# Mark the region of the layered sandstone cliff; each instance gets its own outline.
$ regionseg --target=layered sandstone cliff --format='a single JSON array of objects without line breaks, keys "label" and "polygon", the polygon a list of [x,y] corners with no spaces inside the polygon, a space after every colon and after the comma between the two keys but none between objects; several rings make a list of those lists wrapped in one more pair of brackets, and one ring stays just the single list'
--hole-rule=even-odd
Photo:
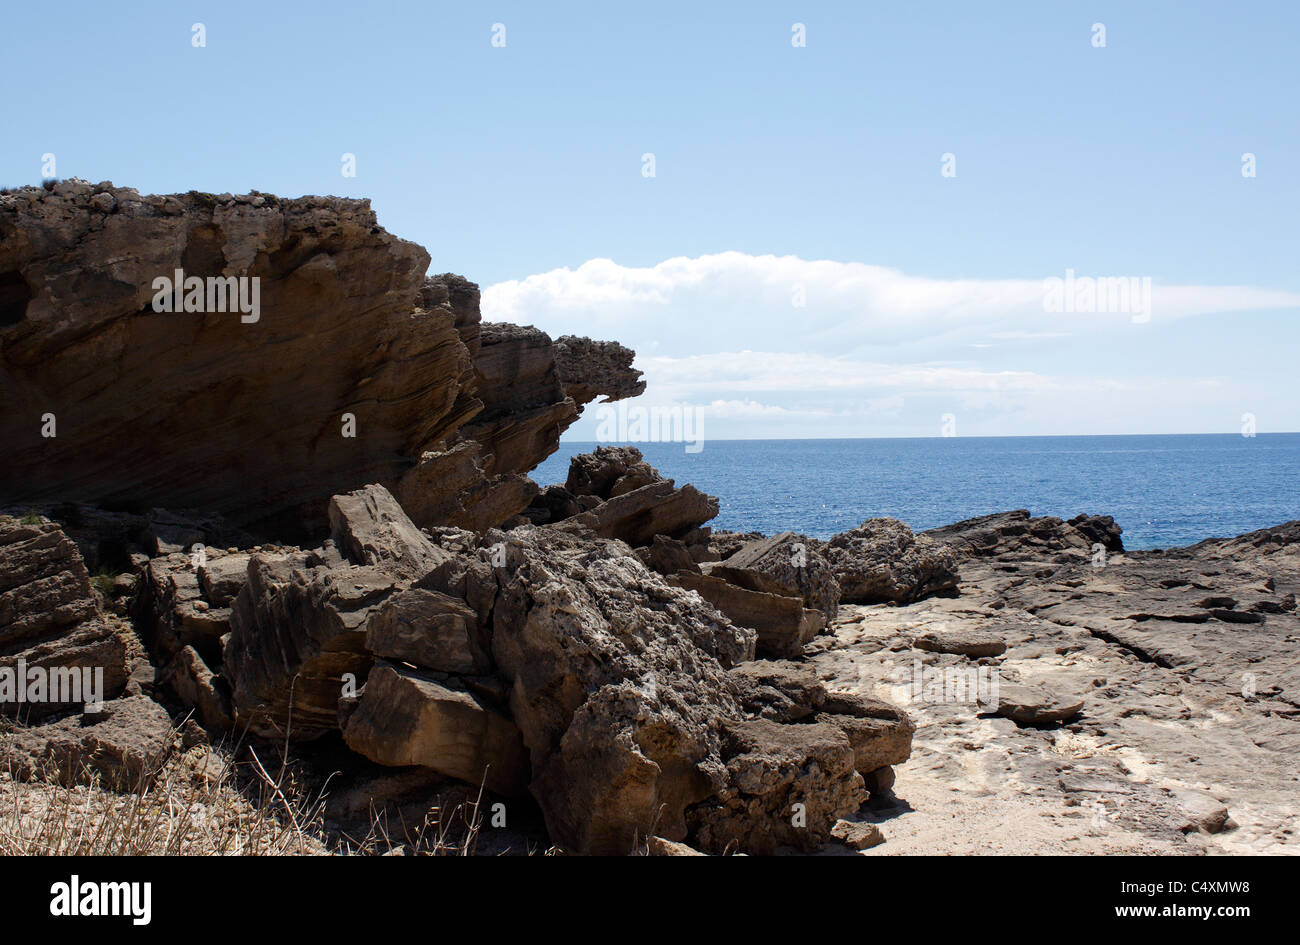
[{"label": "layered sandstone cliff", "polygon": [[[531,327],[480,325],[477,286],[455,275],[426,278],[427,252],[379,228],[368,201],[327,197],[279,198],[263,194],[142,196],[130,188],[67,181],[0,194],[0,385],[7,402],[0,424],[8,455],[0,470],[0,496],[11,503],[73,501],[126,509],[199,508],[273,535],[319,532],[330,495],[378,482],[400,495],[419,524],[497,525],[524,509],[537,490],[524,474],[556,448],[560,434],[592,398],[633,396],[643,389],[629,351],[615,344],[568,338],[559,344]],[[256,279],[257,311],[156,311],[156,279],[175,279],[178,270],[188,279]]]}]

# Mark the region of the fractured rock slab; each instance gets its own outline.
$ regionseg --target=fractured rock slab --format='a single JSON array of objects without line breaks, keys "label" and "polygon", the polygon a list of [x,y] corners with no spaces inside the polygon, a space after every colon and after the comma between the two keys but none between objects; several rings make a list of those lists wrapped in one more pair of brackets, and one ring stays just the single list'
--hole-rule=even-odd
[{"label": "fractured rock slab", "polygon": [[252,557],[248,583],[236,599],[231,614],[231,637],[225,648],[225,671],[233,689],[232,698],[237,724],[265,737],[311,740],[338,728],[337,707],[346,683],[352,679],[358,687],[365,678],[374,659],[364,644],[370,616],[393,594],[409,586],[409,582],[380,567],[304,568],[287,559]]},{"label": "fractured rock slab", "polygon": [[799,656],[805,645],[825,627],[825,618],[822,612],[806,608],[801,598],[746,589],[715,576],[680,571],[669,578],[669,582],[698,594],[717,608],[736,624],[756,631],[758,653],[772,657]]},{"label": "fractured rock slab", "polygon": [[332,537],[342,553],[355,563],[382,567],[409,579],[418,579],[446,560],[446,555],[417,528],[387,489],[379,485],[371,485],[357,491],[332,497],[329,506]]},{"label": "fractured rock slab", "polygon": [[509,795],[523,793],[527,784],[527,756],[518,730],[514,723],[448,678],[380,661],[371,671],[362,693],[344,728],[344,738],[350,748],[378,763],[395,767],[420,765],[473,784],[483,783],[492,792]]},{"label": "fractured rock slab", "polygon": [[129,674],[126,640],[101,612],[86,569],[75,543],[54,523],[44,520],[30,525],[8,516],[0,516],[0,666],[13,675],[15,684],[27,686],[27,679],[18,680],[19,669],[28,678],[35,669],[42,679],[71,681],[74,674],[78,685],[58,694],[69,696],[72,700],[54,698],[54,692],[43,693],[39,701],[20,700],[17,690],[0,703],[0,713],[35,720],[83,706],[87,696],[81,684],[88,677],[92,687],[102,677],[101,699],[113,699],[125,690]]},{"label": "fractured rock slab", "polygon": [[463,601],[442,593],[418,588],[411,588],[391,596],[369,619],[365,642],[367,649],[378,657],[409,663],[417,667],[450,673],[477,674],[489,672],[492,668],[491,658],[478,631],[478,614]]},{"label": "fractured rock slab", "polygon": [[802,599],[804,606],[821,611],[827,622],[835,618],[841,595],[841,588],[829,564],[816,548],[817,542],[792,532],[785,532],[744,545],[724,561],[706,567],[709,574],[750,590]]},{"label": "fractured rock slab", "polygon": [[998,656],[1006,651],[1006,643],[995,635],[987,632],[967,630],[957,630],[953,631],[935,630],[922,633],[912,641],[915,648],[932,652],[962,655],[977,658]]}]

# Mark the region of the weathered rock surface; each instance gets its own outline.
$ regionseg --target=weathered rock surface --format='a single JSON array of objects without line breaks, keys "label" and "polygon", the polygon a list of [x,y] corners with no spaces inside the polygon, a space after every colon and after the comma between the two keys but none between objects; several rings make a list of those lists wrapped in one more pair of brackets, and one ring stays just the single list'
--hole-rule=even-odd
[{"label": "weathered rock surface", "polygon": [[828,562],[815,548],[812,539],[792,532],[784,532],[745,545],[723,561],[705,566],[707,573],[749,590],[798,598],[804,602],[804,606],[820,611],[827,622],[835,618],[841,594],[841,588]]},{"label": "weathered rock surface", "polygon": [[634,547],[657,546],[651,557],[642,558],[667,574],[667,548],[657,547],[667,540],[681,543],[692,563],[682,565],[689,570],[698,570],[694,565],[708,557],[709,530],[700,526],[718,514],[718,499],[698,492],[691,484],[678,489],[645,461],[639,449],[629,446],[599,446],[591,453],[573,456],[565,485],[552,485],[534,501],[525,514],[536,524],[552,524],[569,534],[621,540]]},{"label": "weathered rock surface", "polygon": [[660,480],[615,496],[591,509],[563,521],[556,527],[571,534],[624,541],[634,547],[651,543],[656,536],[683,537],[717,515],[719,508],[717,499],[700,492],[689,484],[675,489],[672,480]]},{"label": "weathered rock surface", "polygon": [[144,695],[132,695],[103,703],[95,713],[68,716],[56,721],[0,735],[0,764],[6,765],[18,779],[52,779],[66,785],[96,781],[112,789],[134,791],[158,771],[173,747],[174,732],[170,718],[162,707]]},{"label": "weathered rock surface", "polygon": [[731,675],[741,684],[742,704],[746,714],[781,722],[800,722],[810,718],[826,703],[827,693],[825,687],[808,665],[794,660],[774,659],[757,659],[739,664],[731,670]]},{"label": "weathered rock surface", "polygon": [[1004,683],[999,689],[996,705],[991,707],[997,714],[1011,719],[1021,726],[1046,726],[1070,720],[1078,716],[1084,705],[1083,699],[1057,696],[1042,686],[1009,685]]},{"label": "weathered rock surface", "polygon": [[564,487],[571,496],[594,496],[603,501],[614,496],[663,479],[644,459],[639,449],[631,446],[599,446],[591,453],[577,455],[572,458]]},{"label": "weathered rock surface", "polygon": [[[247,581],[250,560],[255,553],[201,546],[201,552],[163,554],[144,563],[133,610],[134,622],[149,649],[157,669],[156,683],[183,706],[194,709],[199,721],[209,730],[229,730],[234,724],[230,685],[224,673],[225,646],[231,631],[232,606]],[[257,554],[284,560],[296,554],[302,564],[308,559],[295,549],[275,550],[258,546]]]},{"label": "weathered rock surface", "polygon": [[334,542],[343,554],[357,564],[378,566],[395,574],[411,579],[422,576],[446,560],[446,555],[417,529],[402,507],[384,487],[377,485],[370,485],[351,493],[332,497],[329,503],[329,515]]},{"label": "weathered rock surface", "polygon": [[489,672],[492,667],[490,655],[480,632],[477,613],[462,600],[439,592],[414,587],[391,596],[368,621],[365,644],[367,649],[377,657],[409,663],[420,668],[450,673],[479,674]]},{"label": "weathered rock surface", "polygon": [[731,671],[742,683],[742,702],[747,714],[779,722],[819,721],[833,724],[845,734],[853,751],[854,769],[866,776],[908,760],[915,726],[905,711],[881,700],[855,692],[840,690],[828,691],[810,664],[783,660],[742,663]]},{"label": "weathered rock surface", "polygon": [[721,723],[740,714],[729,693],[725,667],[753,657],[754,632],[737,628],[696,596],[666,584],[617,542],[583,540],[545,528],[517,530],[509,534],[501,594],[494,611],[493,649],[498,665],[511,683],[510,708],[530,753],[533,775],[532,792],[543,808],[552,838],[573,851],[627,854],[652,831],[674,841],[686,838],[685,809],[717,792],[726,781],[721,753]]},{"label": "weathered rock surface", "polygon": [[710,560],[723,560],[734,554],[746,545],[762,540],[767,537],[762,532],[734,532],[715,528],[710,536],[709,547],[711,554]]},{"label": "weathered rock surface", "polygon": [[924,532],[920,537],[929,538],[949,546],[961,557],[1036,554],[1051,552],[1091,550],[1098,543],[1108,552],[1122,551],[1121,529],[1110,516],[1079,515],[1068,521],[1053,517],[1032,518],[1025,509],[974,518]]},{"label": "weathered rock surface", "polygon": [[[419,524],[496,524],[524,508],[535,489],[521,475],[551,452],[582,401],[633,396],[642,389],[625,348],[567,337],[561,349],[536,329],[480,325],[477,287],[456,276],[424,277],[428,254],[380,229],[368,201],[326,197],[283,199],[263,194],[142,196],[132,189],[73,181],[0,194],[0,387],[7,395],[0,431],[11,452],[0,474],[0,502],[80,501],[96,505],[203,509],[264,532],[301,534],[318,530],[327,498],[372,482],[397,490]],[[179,270],[188,278],[257,278],[258,313],[217,310],[215,294],[209,311],[155,312],[156,280]],[[576,390],[569,396],[556,369],[557,355]],[[52,413],[58,436],[42,436]]]},{"label": "weathered rock surface", "polygon": [[481,530],[501,523],[526,508],[539,489],[525,474],[558,447],[559,436],[579,416],[579,406],[566,392],[555,367],[555,346],[547,334],[529,326],[487,323],[480,325],[473,365],[473,391],[477,409],[446,446],[423,453],[420,462],[404,476],[394,492],[419,525],[444,524]]},{"label": "weathered rock surface", "polygon": [[527,757],[517,727],[505,716],[451,679],[381,661],[371,671],[357,705],[344,728],[344,739],[354,751],[387,766],[420,765],[506,795],[522,793],[527,783]]},{"label": "weathered rock surface", "polygon": [[885,841],[883,833],[877,825],[870,823],[841,820],[835,824],[831,834],[846,845],[857,850],[864,850],[877,846]]},{"label": "weathered rock surface", "polygon": [[933,595],[954,592],[957,582],[956,555],[946,547],[925,535],[915,536],[907,525],[894,519],[869,519],[856,528],[836,535],[820,547],[842,589],[841,600],[850,603],[909,602]]},{"label": "weathered rock surface", "polygon": [[[914,726],[906,713],[881,701],[846,692],[829,692],[806,663],[761,660],[740,664],[731,670],[747,720],[727,727],[728,736],[724,748],[731,782],[717,798],[691,809],[690,818],[700,844],[720,852],[730,848],[769,854],[784,848],[813,850],[831,838],[836,820],[854,814],[868,797],[869,784],[880,784],[872,775],[886,766],[904,762],[909,757]],[[776,814],[783,809],[789,815],[783,820]]]},{"label": "weathered rock surface", "polygon": [[656,534],[650,544],[633,550],[637,557],[650,569],[666,576],[675,576],[678,572],[685,571],[695,575],[701,575],[701,570],[689,547],[683,541]]},{"label": "weathered rock surface", "polygon": [[725,726],[722,756],[726,763],[727,784],[718,800],[692,807],[688,817],[699,845],[715,851],[739,850],[764,854],[774,853],[783,847],[812,851],[826,842],[836,821],[856,811],[868,798],[863,779],[855,769],[853,748],[840,726],[827,722],[810,722],[797,725],[784,725],[761,718],[730,723]]},{"label": "weathered rock surface", "polygon": [[255,555],[250,561],[247,583],[232,606],[230,639],[225,648],[225,672],[231,683],[236,723],[263,737],[311,740],[338,728],[338,702],[348,679],[361,686],[374,660],[365,646],[369,618],[393,595],[409,587],[409,580],[376,566],[331,566],[293,558]]},{"label": "weathered rock surface", "polygon": [[650,837],[647,842],[646,856],[703,856],[707,855],[682,843],[668,840],[660,837]]},{"label": "weathered rock surface", "polygon": [[1006,643],[994,634],[982,631],[965,629],[958,631],[930,630],[918,635],[911,644],[917,649],[941,653],[958,654],[971,657],[989,657],[1001,655],[1006,649]]},{"label": "weathered rock surface", "polygon": [[[56,524],[45,520],[30,525],[8,516],[0,516],[0,714],[33,720],[79,708],[89,699],[83,685],[90,683],[103,701],[121,695],[128,681],[127,647],[121,631],[102,614],[77,546]],[[55,693],[42,691],[34,702],[26,698],[30,679],[46,681],[51,689],[58,685],[67,699],[53,698]],[[7,692],[6,678],[14,690]]]},{"label": "weathered rock surface", "polygon": [[837,724],[846,733],[854,754],[854,768],[864,775],[872,775],[880,770],[902,764],[910,757],[915,724],[906,712],[889,702],[852,692],[832,691],[822,707],[823,713],[820,717]]},{"label": "weathered rock surface", "polygon": [[[830,634],[813,641],[811,662],[827,689],[879,695],[906,708],[917,723],[910,760],[897,768],[896,803],[872,801],[868,819],[885,827],[890,853],[1276,853],[1294,851],[1295,752],[1300,751],[1300,627],[1294,596],[1300,583],[1300,522],[1163,552],[1122,552],[1109,519],[1031,520],[1021,511],[929,532],[961,549],[959,598],[934,597],[900,606],[845,606]],[[1000,655],[926,643],[984,637],[1006,644]],[[977,697],[997,673],[996,707]]]},{"label": "weathered rock surface", "polygon": [[758,631],[758,652],[767,657],[798,657],[807,643],[825,628],[838,606],[839,586],[824,558],[812,547],[812,540],[789,532],[743,544],[723,562],[708,561],[694,569],[680,569],[670,580],[703,596],[737,624]]},{"label": "weathered rock surface", "polygon": [[645,392],[646,384],[641,378],[642,373],[631,367],[636,352],[614,341],[594,341],[588,338],[569,335],[556,339],[555,346],[556,369],[566,392],[580,407],[602,395],[609,401],[631,398]]},{"label": "weathered rock surface", "polygon": [[826,618],[822,612],[805,607],[803,598],[747,589],[714,576],[695,573],[683,568],[669,578],[670,583],[697,593],[729,618],[736,625],[753,629],[757,634],[757,651],[764,656],[783,657],[801,655],[804,645],[825,628]]}]

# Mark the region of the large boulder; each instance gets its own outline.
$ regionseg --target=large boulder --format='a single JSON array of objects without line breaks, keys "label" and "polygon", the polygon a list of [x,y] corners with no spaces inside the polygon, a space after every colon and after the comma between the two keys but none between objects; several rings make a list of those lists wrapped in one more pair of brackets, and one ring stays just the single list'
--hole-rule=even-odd
[{"label": "large boulder", "polygon": [[333,540],[343,554],[357,564],[379,566],[395,574],[412,579],[423,576],[446,559],[446,555],[415,526],[403,508],[382,485],[373,484],[351,493],[333,496],[328,505]]},{"label": "large boulder", "polygon": [[835,535],[822,546],[821,550],[834,572],[842,589],[842,600],[847,603],[909,603],[933,595],[955,593],[958,579],[956,555],[946,546],[924,535],[914,535],[910,527],[893,518],[869,519],[856,528]]},{"label": "large boulder", "polygon": [[572,456],[565,488],[572,496],[590,495],[604,500],[650,483],[665,480],[662,476],[644,460],[640,450],[632,446],[598,446],[593,452]]},{"label": "large boulder", "polygon": [[906,712],[884,701],[855,693],[829,692],[818,717],[838,725],[845,733],[853,747],[855,768],[864,775],[870,775],[882,769],[903,763],[910,757],[915,725]]},{"label": "large boulder", "polygon": [[356,706],[348,716],[343,732],[347,746],[375,762],[392,767],[420,765],[504,795],[520,794],[527,786],[527,756],[517,728],[511,720],[452,678],[380,660],[371,672]]},{"label": "large boulder", "polygon": [[835,822],[857,811],[867,798],[864,781],[854,766],[854,751],[841,728],[831,723],[814,722],[787,726],[763,718],[731,722],[726,725],[722,750],[728,784],[715,801],[693,807],[688,816],[697,845],[710,850],[772,854],[785,847],[811,851],[825,843]]},{"label": "large boulder", "polygon": [[374,614],[368,623],[365,642],[366,648],[377,657],[405,662],[420,668],[449,673],[479,674],[491,671],[492,665],[486,641],[480,630],[477,613],[462,600],[440,592],[413,587],[389,598]]},{"label": "large boulder", "polygon": [[671,840],[685,839],[685,809],[719,791],[726,781],[721,752],[722,720],[739,713],[728,693],[727,666],[753,657],[755,634],[737,627],[695,595],[671,586],[641,564],[621,542],[587,540],[542,527],[509,532],[500,596],[494,611],[493,651],[499,668],[511,683],[510,708],[531,756],[533,778],[531,789],[542,808],[552,840],[575,852],[625,854],[653,831]]}]

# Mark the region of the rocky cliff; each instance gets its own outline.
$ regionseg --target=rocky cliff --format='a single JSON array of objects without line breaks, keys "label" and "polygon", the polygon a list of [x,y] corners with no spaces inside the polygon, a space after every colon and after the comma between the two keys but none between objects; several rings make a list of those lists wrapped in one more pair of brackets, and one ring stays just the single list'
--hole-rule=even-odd
[{"label": "rocky cliff", "polygon": [[[571,337],[558,344],[537,329],[480,324],[477,286],[455,275],[426,278],[427,252],[381,229],[367,201],[317,197],[282,199],[263,194],[143,196],[131,189],[66,180],[46,188],[27,187],[0,196],[0,386],[7,402],[0,424],[8,454],[0,473],[0,497],[13,504],[70,501],[130,510],[198,508],[269,534],[300,535],[320,531],[329,496],[372,482],[397,492],[420,524],[497,525],[525,508],[536,490],[524,475],[555,448],[560,434],[592,398],[633,396],[643,389],[628,349]],[[185,294],[160,293],[156,280],[179,281]],[[211,279],[235,279],[212,298]],[[199,295],[189,295],[190,280],[203,280]],[[245,295],[224,294],[230,284]]]}]

